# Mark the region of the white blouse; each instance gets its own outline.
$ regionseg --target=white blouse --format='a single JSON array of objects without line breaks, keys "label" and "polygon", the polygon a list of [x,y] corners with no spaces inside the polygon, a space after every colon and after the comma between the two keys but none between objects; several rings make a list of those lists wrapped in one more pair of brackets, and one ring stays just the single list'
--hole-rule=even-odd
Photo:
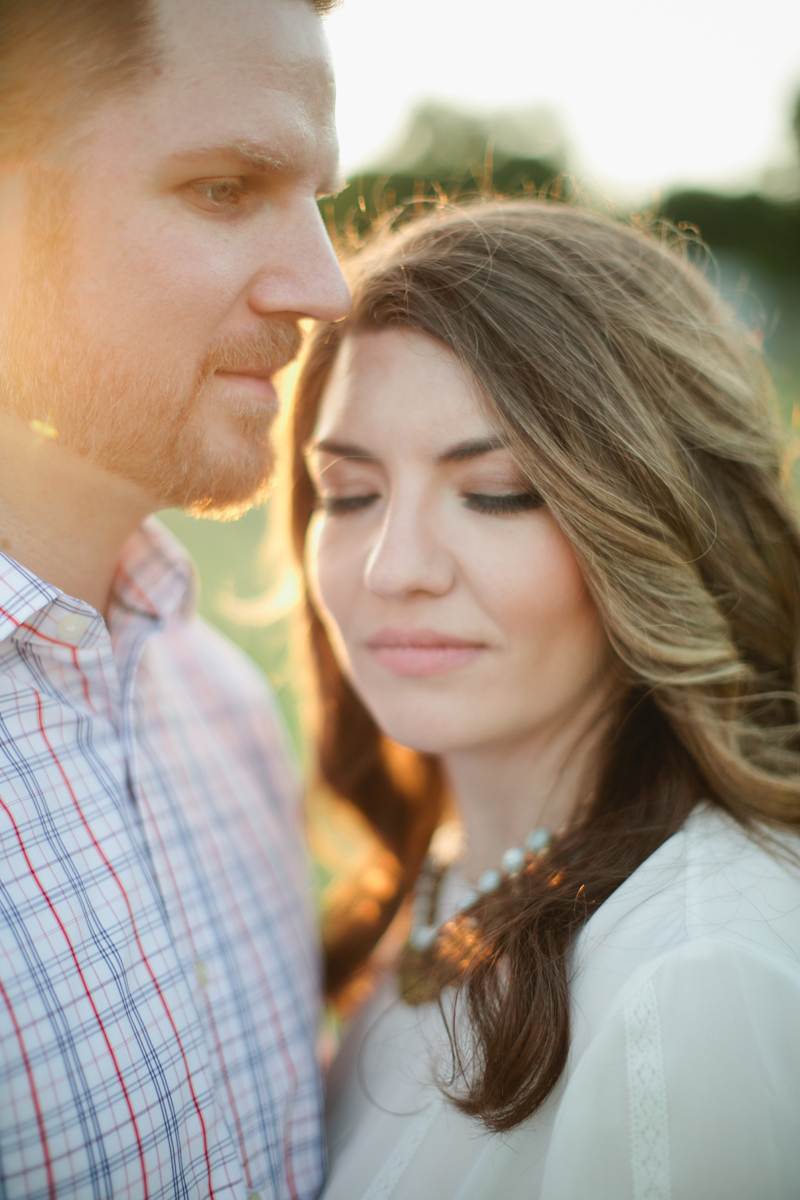
[{"label": "white blouse", "polygon": [[493,1135],[452,1107],[432,1082],[434,1062],[445,1068],[449,1060],[442,1019],[435,1005],[413,1009],[400,1002],[390,981],[354,1024],[332,1070],[329,1085],[330,1176],[322,1200],[797,1200],[800,1195],[800,841],[783,837],[784,850],[762,845],[717,809],[704,805],[597,910],[576,940],[572,989],[573,1029],[568,1068],[543,1109],[507,1135]]}]

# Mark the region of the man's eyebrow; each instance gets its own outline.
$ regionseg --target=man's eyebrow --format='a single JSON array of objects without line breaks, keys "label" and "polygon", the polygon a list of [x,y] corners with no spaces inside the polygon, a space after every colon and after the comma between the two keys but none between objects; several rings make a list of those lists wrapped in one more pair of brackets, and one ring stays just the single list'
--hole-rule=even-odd
[{"label": "man's eyebrow", "polygon": [[200,144],[188,147],[173,154],[172,160],[186,160],[219,157],[220,158],[236,158],[245,163],[254,170],[261,172],[286,171],[292,169],[294,163],[291,157],[280,153],[260,142],[235,140],[213,144]]},{"label": "man's eyebrow", "polygon": [[363,461],[376,462],[377,458],[364,448],[352,443],[341,442],[328,438],[308,443],[305,449],[305,453],[324,453],[338,458],[351,459],[358,459]]},{"label": "man's eyebrow", "polygon": [[500,437],[468,439],[453,446],[437,456],[436,461],[439,465],[456,464],[480,457],[491,452],[507,448],[507,443]]},{"label": "man's eyebrow", "polygon": [[[295,158],[257,141],[236,140],[225,142],[191,146],[171,156],[174,162],[210,159],[236,159],[256,174],[291,174],[299,169],[299,164]],[[337,194],[345,185],[345,180],[337,163],[334,159],[330,172],[326,172],[317,189],[317,196],[322,197]]]}]

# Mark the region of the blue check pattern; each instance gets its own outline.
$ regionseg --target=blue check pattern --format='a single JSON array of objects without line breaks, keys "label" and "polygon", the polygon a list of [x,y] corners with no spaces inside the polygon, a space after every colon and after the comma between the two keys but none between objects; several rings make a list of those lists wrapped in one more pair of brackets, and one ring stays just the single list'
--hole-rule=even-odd
[{"label": "blue check pattern", "polygon": [[0,554],[0,1200],[100,1200],[225,1197],[311,1200],[322,1184],[320,1092],[315,1052],[319,977],[293,769],[271,692],[249,662],[194,614],[192,569],[180,546],[153,520],[129,542],[117,574],[109,627],[92,607],[63,594]]}]

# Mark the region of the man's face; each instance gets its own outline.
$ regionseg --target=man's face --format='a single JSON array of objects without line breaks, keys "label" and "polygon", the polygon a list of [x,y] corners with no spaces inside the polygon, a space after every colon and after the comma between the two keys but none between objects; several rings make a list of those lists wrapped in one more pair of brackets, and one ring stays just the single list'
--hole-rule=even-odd
[{"label": "man's face", "polygon": [[333,82],[321,29],[311,6],[299,0],[164,0],[157,6],[165,53],[157,71],[133,90],[101,100],[66,165],[54,159],[27,167],[17,214],[25,235],[16,239],[10,203],[0,229],[0,316],[0,402],[26,420],[42,421],[58,430],[60,442],[140,487],[153,506],[171,504],[222,511],[244,505],[262,489],[270,472],[269,429],[277,408],[270,376],[295,355],[299,318],[336,319],[348,310],[347,292],[314,199],[336,185],[337,148],[333,119]]}]

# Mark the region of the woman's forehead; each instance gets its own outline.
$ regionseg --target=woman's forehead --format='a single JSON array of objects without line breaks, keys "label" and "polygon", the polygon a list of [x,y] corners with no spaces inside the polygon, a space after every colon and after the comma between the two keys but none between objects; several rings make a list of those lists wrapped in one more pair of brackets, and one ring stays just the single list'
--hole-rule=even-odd
[{"label": "woman's forehead", "polygon": [[477,390],[452,352],[431,338],[413,331],[393,329],[352,333],[342,343],[322,396],[314,437],[318,441],[347,433],[348,437],[355,434],[379,440],[402,438],[443,446],[467,440],[499,437],[499,429],[478,399]]}]

